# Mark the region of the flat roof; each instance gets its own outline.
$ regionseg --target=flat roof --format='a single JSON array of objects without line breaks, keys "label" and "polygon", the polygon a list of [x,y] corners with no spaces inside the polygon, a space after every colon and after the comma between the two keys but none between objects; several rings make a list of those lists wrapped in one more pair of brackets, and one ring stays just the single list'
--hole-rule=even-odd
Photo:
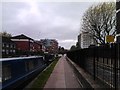
[{"label": "flat roof", "polygon": [[15,60],[26,59],[35,58],[44,57],[42,56],[30,56],[28,57],[21,57],[9,58],[0,58],[0,61],[4,61]]}]

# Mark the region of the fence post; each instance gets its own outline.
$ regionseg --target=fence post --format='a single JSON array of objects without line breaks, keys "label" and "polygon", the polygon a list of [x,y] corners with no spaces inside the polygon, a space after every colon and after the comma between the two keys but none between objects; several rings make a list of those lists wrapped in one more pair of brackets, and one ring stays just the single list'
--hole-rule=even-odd
[{"label": "fence post", "polygon": [[94,54],[93,65],[93,69],[94,81],[96,76],[95,67],[95,52],[96,48],[94,46]]},{"label": "fence post", "polygon": [[[117,68],[118,72],[118,85],[120,85],[120,78],[119,80],[120,76],[120,43],[116,44],[118,45],[117,50],[118,50],[117,55],[118,53],[118,70]],[[120,87],[120,86],[118,87],[119,89]]]},{"label": "fence post", "polygon": [[115,90],[117,89],[117,72],[116,68],[117,64],[116,66],[117,63],[116,58],[117,54],[116,56],[116,45],[114,44],[110,45],[112,46],[113,49],[114,47],[114,67],[113,65],[114,69],[113,68],[114,72],[113,70],[114,74],[114,86]]}]

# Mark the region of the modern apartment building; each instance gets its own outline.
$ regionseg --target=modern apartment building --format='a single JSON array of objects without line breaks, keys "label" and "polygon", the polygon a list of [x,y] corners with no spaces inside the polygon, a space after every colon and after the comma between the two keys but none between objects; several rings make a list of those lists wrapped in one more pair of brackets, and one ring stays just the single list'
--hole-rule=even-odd
[{"label": "modern apartment building", "polygon": [[95,41],[94,40],[90,34],[88,33],[90,32],[84,32],[80,33],[80,35],[78,37],[78,43],[80,44],[81,48],[87,48],[91,45],[96,45]]}]

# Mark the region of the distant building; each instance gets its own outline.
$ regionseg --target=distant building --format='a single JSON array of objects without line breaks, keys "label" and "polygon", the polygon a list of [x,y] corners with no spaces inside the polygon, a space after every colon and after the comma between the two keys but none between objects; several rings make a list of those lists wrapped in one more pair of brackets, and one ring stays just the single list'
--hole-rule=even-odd
[{"label": "distant building", "polygon": [[11,57],[15,55],[16,53],[16,44],[12,41],[10,37],[2,37],[2,57]]},{"label": "distant building", "polygon": [[51,53],[57,53],[58,51],[58,44],[57,40],[53,39],[41,39],[40,41],[45,47],[45,51]]},{"label": "distant building", "polygon": [[50,41],[51,43],[51,39],[41,39],[40,42],[46,47],[47,47],[51,46]]},{"label": "distant building", "polygon": [[45,52],[45,47],[40,41],[36,40],[35,42],[39,43],[41,46],[41,51],[44,52]]},{"label": "distant building", "polygon": [[27,52],[37,52],[42,50],[42,45],[37,42],[33,39],[23,34],[19,35],[18,35],[11,38],[11,40],[15,42],[16,44],[16,48],[17,46],[18,51]]},{"label": "distant building", "polygon": [[95,41],[94,40],[91,35],[87,32],[82,32],[78,37],[78,43],[80,44],[81,48],[87,48],[91,45],[96,45]]},{"label": "distant building", "polygon": [[41,52],[42,50],[42,45],[39,43],[35,41],[34,40],[33,51],[34,52]]},{"label": "distant building", "polygon": [[51,43],[50,51],[53,53],[57,53],[58,51],[58,42],[54,39],[52,39],[50,45]]},{"label": "distant building", "polygon": [[46,48],[43,44],[42,47],[42,51],[45,52]]}]

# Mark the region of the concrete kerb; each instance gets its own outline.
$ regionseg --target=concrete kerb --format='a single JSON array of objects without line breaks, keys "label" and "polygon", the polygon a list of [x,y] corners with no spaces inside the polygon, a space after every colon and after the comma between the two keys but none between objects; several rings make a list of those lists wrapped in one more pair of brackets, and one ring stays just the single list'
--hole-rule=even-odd
[{"label": "concrete kerb", "polygon": [[85,88],[89,88],[93,89],[91,88],[98,89],[102,89],[105,88],[100,86],[102,85],[100,85],[95,81],[94,81],[92,76],[88,73],[86,72],[76,64],[71,60],[67,57],[66,58],[69,62],[73,68],[76,74],[76,75],[81,83],[84,89]]}]

